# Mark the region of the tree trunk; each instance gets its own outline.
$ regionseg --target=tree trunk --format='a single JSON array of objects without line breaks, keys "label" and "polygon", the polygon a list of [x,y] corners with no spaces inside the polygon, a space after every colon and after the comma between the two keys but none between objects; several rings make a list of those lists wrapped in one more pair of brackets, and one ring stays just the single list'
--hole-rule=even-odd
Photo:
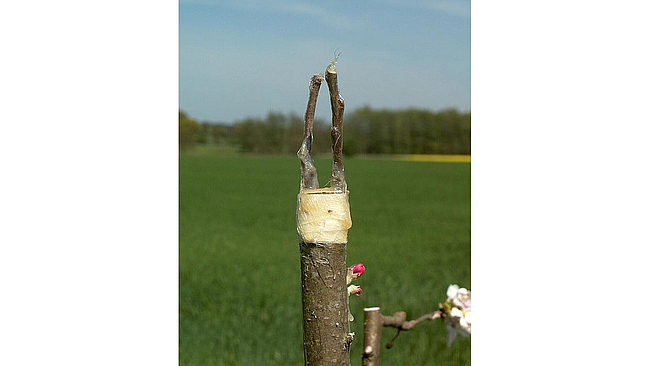
[{"label": "tree trunk", "polygon": [[[301,162],[301,183],[297,202],[297,229],[300,245],[303,318],[303,338],[305,366],[350,366],[349,348],[354,335],[349,332],[349,316],[347,281],[346,250],[348,229],[352,226],[342,156],[342,118],[344,107],[343,99],[339,96],[335,62],[331,62],[327,69],[325,78],[319,75],[314,75],[311,80],[309,90],[310,94],[305,117],[305,127],[303,141],[297,154]],[[332,185],[328,188],[319,188],[316,170],[311,157],[314,112],[320,85],[324,78],[327,83],[331,96],[333,123],[331,135],[332,139],[333,166],[331,179]]]}]

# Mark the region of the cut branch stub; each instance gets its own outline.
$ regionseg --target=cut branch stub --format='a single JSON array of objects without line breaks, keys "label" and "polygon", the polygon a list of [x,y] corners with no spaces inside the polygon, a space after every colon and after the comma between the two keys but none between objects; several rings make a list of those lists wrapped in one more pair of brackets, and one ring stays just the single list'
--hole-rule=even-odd
[{"label": "cut branch stub", "polygon": [[345,107],[344,100],[339,94],[337,73],[335,65],[337,61],[332,61],[327,68],[325,78],[327,83],[330,96],[330,101],[332,113],[332,126],[331,133],[333,161],[331,180],[331,187],[342,192],[347,192],[347,184],[345,180],[344,168],[342,160],[342,146],[343,144],[342,127],[344,108]]},{"label": "cut branch stub", "polygon": [[362,358],[362,366],[379,366],[381,344],[381,339],[383,322],[379,307],[364,308],[364,340]]},{"label": "cut branch stub", "polygon": [[301,162],[301,179],[300,190],[319,188],[316,168],[313,163],[313,160],[311,155],[313,139],[313,127],[316,103],[323,77],[320,75],[313,75],[310,81],[309,88],[309,97],[304,122],[304,133],[301,146],[297,153],[298,157]]}]

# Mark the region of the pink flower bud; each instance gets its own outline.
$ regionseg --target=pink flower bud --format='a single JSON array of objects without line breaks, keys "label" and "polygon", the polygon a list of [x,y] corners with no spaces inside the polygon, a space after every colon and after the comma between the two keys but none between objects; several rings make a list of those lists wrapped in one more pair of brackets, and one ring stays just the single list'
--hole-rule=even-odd
[{"label": "pink flower bud", "polygon": [[363,264],[362,263],[358,263],[354,265],[349,267],[347,271],[347,284],[349,284],[355,279],[359,278],[365,272],[365,268]]},{"label": "pink flower bud", "polygon": [[358,263],[352,266],[351,267],[353,276],[357,276],[354,278],[357,278],[361,276],[365,272],[365,268],[363,264],[362,263]]},{"label": "pink flower bud", "polygon": [[362,292],[362,288],[359,286],[354,285],[350,285],[349,287],[348,285],[348,291],[349,295],[355,294],[355,295],[359,296]]}]

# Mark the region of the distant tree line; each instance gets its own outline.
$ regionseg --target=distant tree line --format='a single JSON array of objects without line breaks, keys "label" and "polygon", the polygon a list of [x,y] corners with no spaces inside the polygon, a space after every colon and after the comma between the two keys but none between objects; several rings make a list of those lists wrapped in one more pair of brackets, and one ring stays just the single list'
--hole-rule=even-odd
[{"label": "distant tree line", "polygon": [[[344,153],[349,156],[359,154],[470,154],[471,117],[470,113],[460,113],[454,109],[435,112],[421,109],[387,110],[377,110],[365,107],[346,114],[344,118]],[[219,123],[199,122],[191,118],[182,111],[179,111],[179,142],[181,149],[186,149],[194,144],[222,144],[236,146],[240,152],[266,154],[294,154],[301,144],[303,133],[303,117],[295,114],[285,114],[271,111],[265,118],[249,118],[237,121],[231,125]],[[314,144],[312,150],[316,154],[330,152],[330,123],[317,118],[314,122]]]},{"label": "distant tree line", "polygon": [[205,127],[200,124],[195,120],[191,118],[185,113],[183,111],[179,111],[179,145],[181,150],[185,150],[192,145],[197,142],[206,142],[201,138],[205,137]]}]

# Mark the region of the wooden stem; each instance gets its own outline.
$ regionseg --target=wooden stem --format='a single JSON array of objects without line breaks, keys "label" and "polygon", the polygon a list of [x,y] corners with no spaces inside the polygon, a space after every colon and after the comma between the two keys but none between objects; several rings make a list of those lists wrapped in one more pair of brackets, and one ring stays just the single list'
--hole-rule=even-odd
[{"label": "wooden stem", "polygon": [[331,181],[331,186],[337,190],[344,192],[347,190],[347,184],[345,180],[344,169],[342,158],[342,146],[343,144],[342,131],[343,114],[345,105],[344,100],[339,94],[337,72],[335,66],[335,60],[327,68],[325,77],[329,90],[332,114],[332,122],[331,137],[332,143],[333,161]]},{"label": "wooden stem", "polygon": [[310,81],[309,88],[309,97],[304,122],[304,137],[300,148],[297,153],[298,157],[301,162],[301,181],[300,190],[310,189],[314,189],[319,187],[317,176],[317,172],[313,162],[311,154],[313,139],[313,127],[316,103],[323,77],[319,75],[313,75]]}]

